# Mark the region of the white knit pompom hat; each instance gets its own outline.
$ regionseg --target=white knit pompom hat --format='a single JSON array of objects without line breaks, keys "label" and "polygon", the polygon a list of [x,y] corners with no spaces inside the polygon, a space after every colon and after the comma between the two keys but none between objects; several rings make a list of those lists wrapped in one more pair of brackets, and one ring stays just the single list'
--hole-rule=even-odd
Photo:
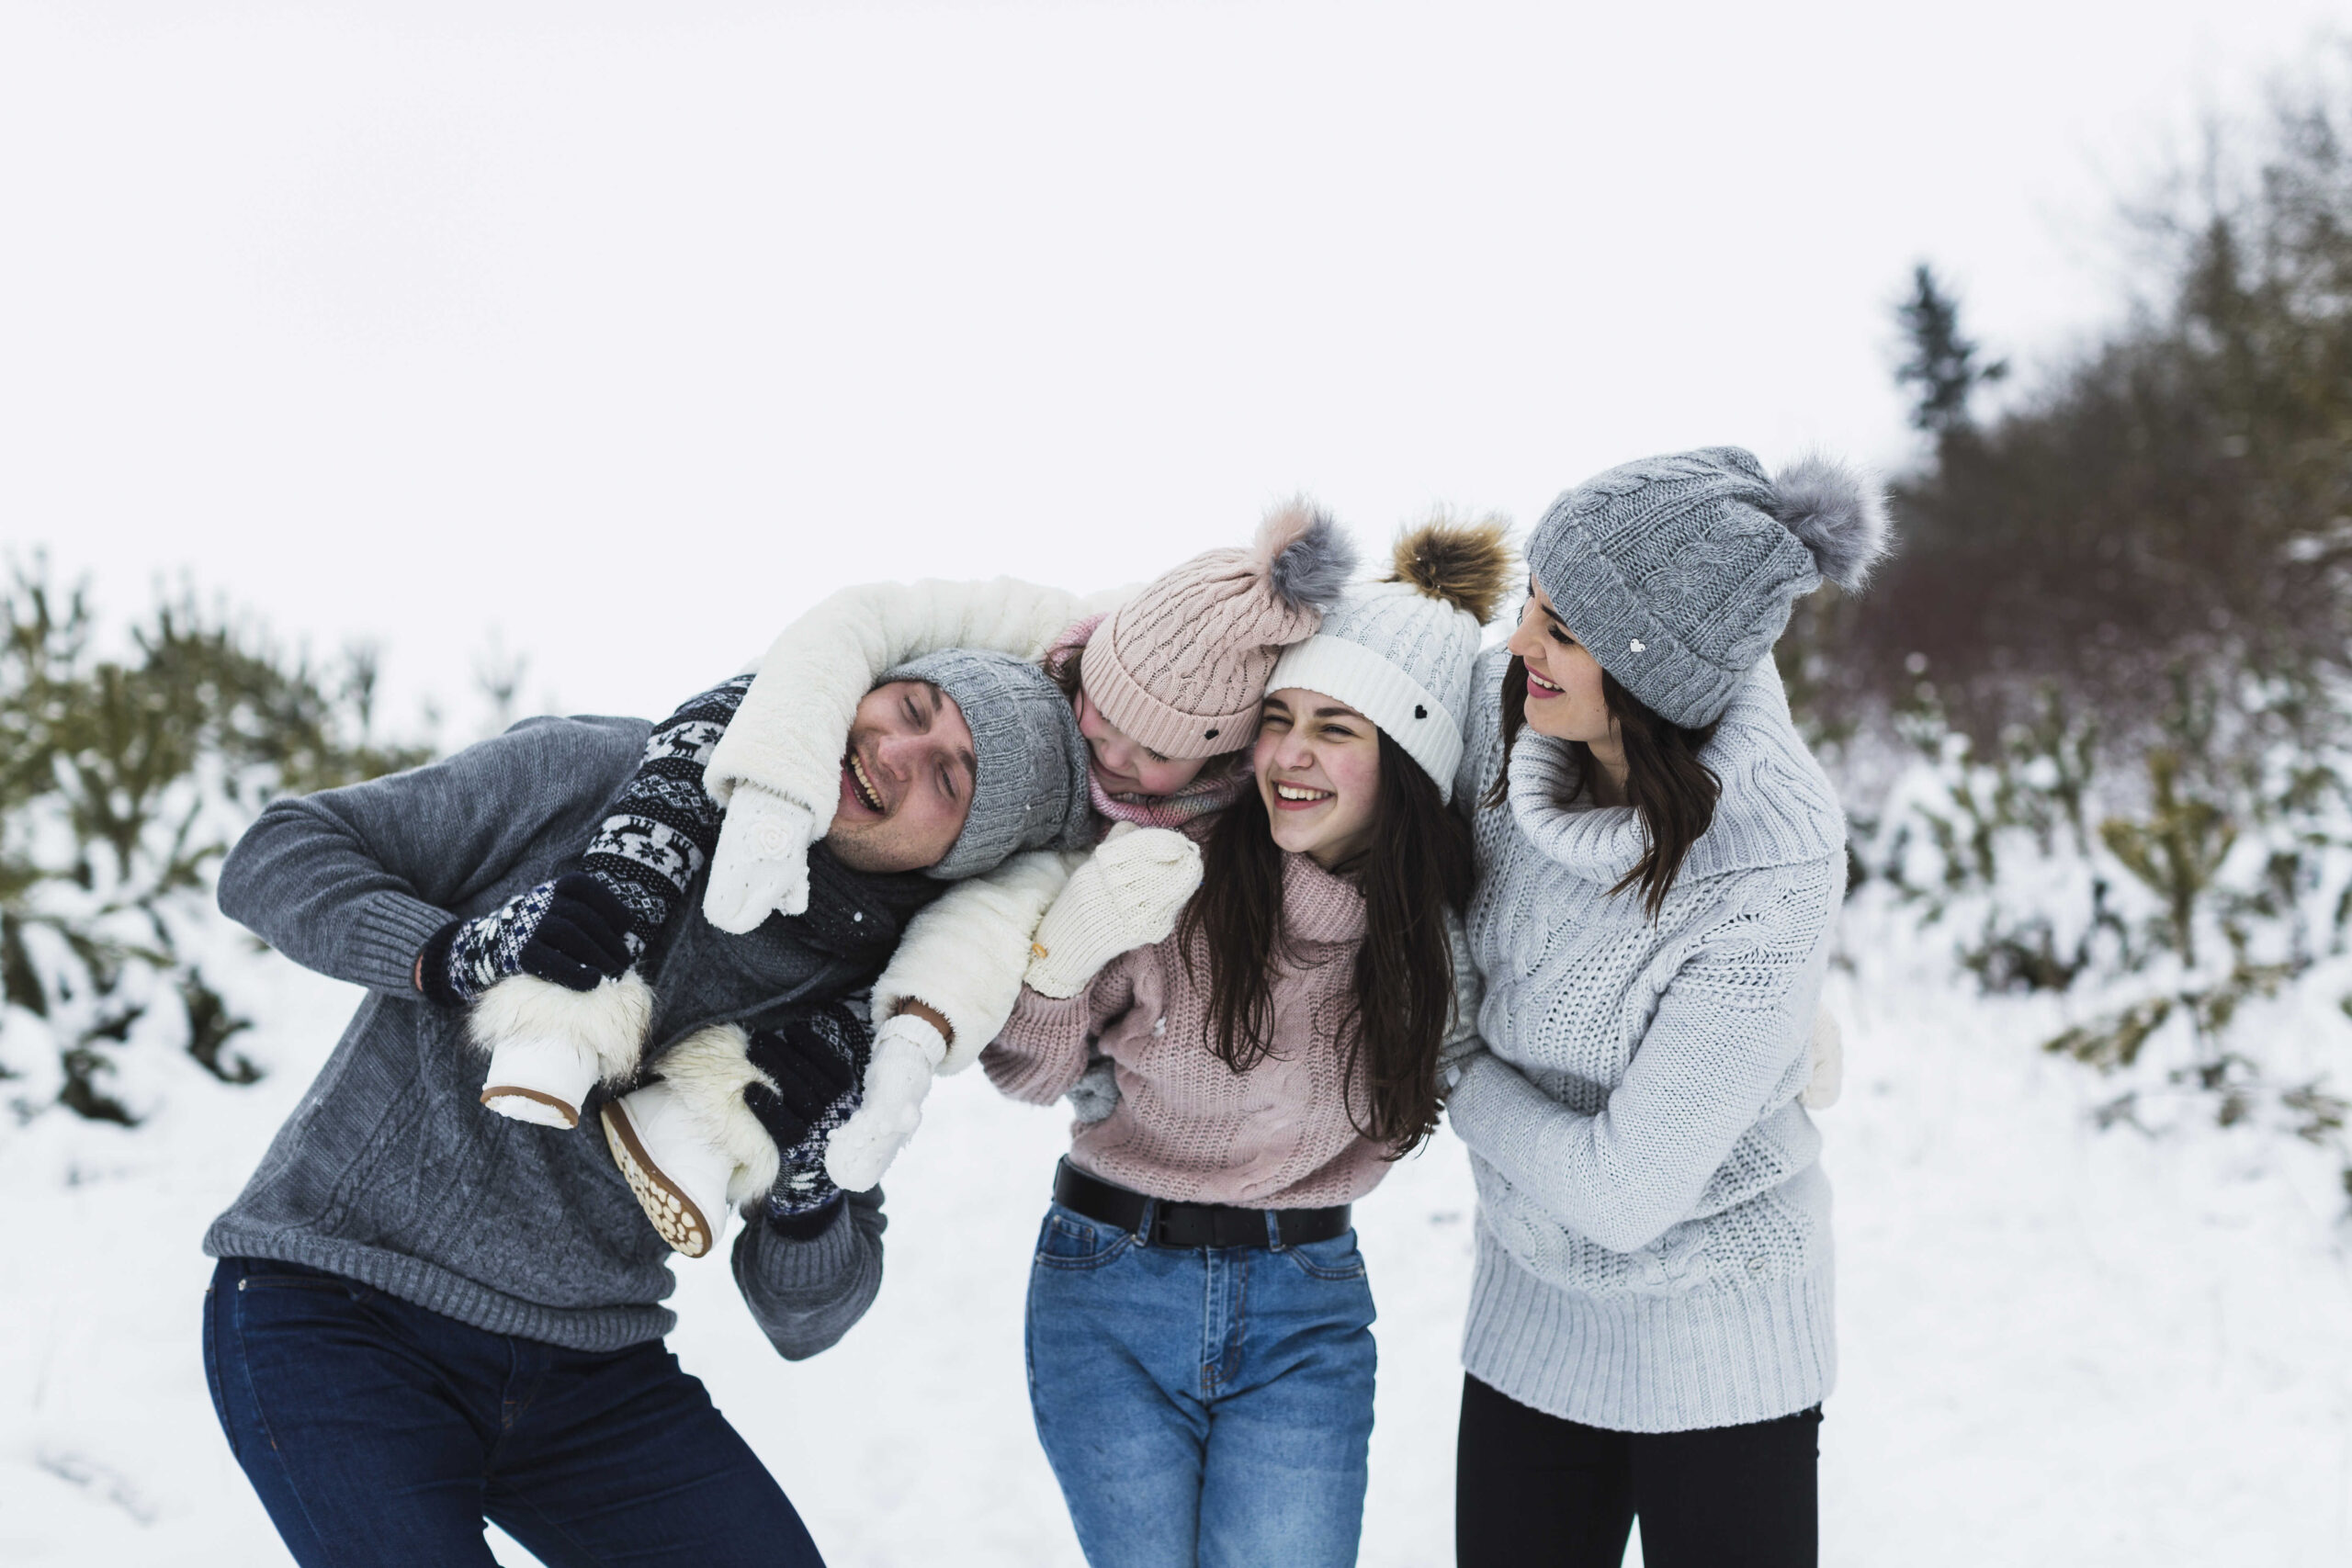
[{"label": "white knit pompom hat", "polygon": [[1267,682],[1268,691],[1298,687],[1334,697],[1369,717],[1431,776],[1447,800],[1460,760],[1481,630],[1506,590],[1513,558],[1499,520],[1458,524],[1440,520],[1408,530],[1397,539],[1392,575],[1380,582],[1351,586],[1336,608],[1326,613],[1318,632],[1284,650]]}]

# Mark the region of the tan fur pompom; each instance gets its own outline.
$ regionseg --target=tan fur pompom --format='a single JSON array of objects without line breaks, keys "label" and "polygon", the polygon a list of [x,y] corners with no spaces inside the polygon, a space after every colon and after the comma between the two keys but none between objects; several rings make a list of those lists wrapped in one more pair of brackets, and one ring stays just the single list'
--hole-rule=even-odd
[{"label": "tan fur pompom", "polygon": [[1409,583],[1424,594],[1455,604],[1483,624],[1488,620],[1510,586],[1517,561],[1503,521],[1494,516],[1463,523],[1441,516],[1400,533],[1394,551],[1394,570],[1388,581]]}]

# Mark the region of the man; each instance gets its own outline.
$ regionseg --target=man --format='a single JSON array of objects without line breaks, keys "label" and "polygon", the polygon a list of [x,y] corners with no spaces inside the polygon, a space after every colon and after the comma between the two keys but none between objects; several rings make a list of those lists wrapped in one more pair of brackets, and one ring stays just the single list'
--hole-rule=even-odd
[{"label": "man", "polygon": [[[718,818],[694,782],[749,678],[704,694],[660,728],[626,718],[533,719],[434,766],[268,807],[222,866],[220,908],[300,964],[369,988],[341,1042],[241,1195],[204,1238],[219,1266],[206,1302],[206,1365],[223,1431],[300,1563],[491,1564],[481,1520],[493,1519],[548,1563],[819,1563],[815,1547],[782,1490],[664,1347],[669,1247],[648,1224],[596,1130],[514,1121],[483,1108],[481,1059],[464,1036],[470,985],[524,972],[579,988],[594,987],[631,957],[655,994],[647,1054],[716,1021],[742,1023],[776,1089],[758,1108],[784,1147],[856,1087],[823,1034],[796,1022],[829,1010],[837,1023],[879,972],[907,919],[952,875],[978,874],[1014,851],[1072,842],[1085,830],[1084,750],[1067,702],[1037,669],[1002,656],[956,650],[917,661],[862,701],[842,787],[854,800],[811,858],[808,910],[732,937],[707,925],[696,895]],[[831,1347],[865,1312],[879,1288],[883,1219],[879,1190],[803,1208],[758,1206],[732,1249],[732,1272],[747,1306],[779,1353],[797,1360]],[[628,883],[586,877],[616,844],[640,869],[662,859],[612,829],[649,809],[676,886],[657,921]]]}]

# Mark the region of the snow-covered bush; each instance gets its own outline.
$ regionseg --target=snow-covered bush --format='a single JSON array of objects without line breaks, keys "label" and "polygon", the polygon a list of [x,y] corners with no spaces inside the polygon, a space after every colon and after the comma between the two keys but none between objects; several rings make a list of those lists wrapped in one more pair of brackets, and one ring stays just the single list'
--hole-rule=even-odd
[{"label": "snow-covered bush", "polygon": [[1884,884],[1925,922],[1955,930],[1954,958],[1987,993],[2061,993],[2070,1019],[2045,1046],[2118,1077],[2120,1087],[2098,1120],[2152,1127],[2195,1108],[2227,1124],[2267,1125],[2335,1149],[2352,1190],[2343,1077],[2352,1066],[2352,796],[2343,713],[2308,690],[2212,690],[2181,679],[2151,741],[2111,748],[2052,690],[2044,693],[2035,722],[2008,728],[1996,746],[1981,750],[1944,723],[1927,685],[1899,723],[1917,756],[1861,835],[1860,873]]},{"label": "snow-covered bush", "polygon": [[1881,802],[1875,819],[1856,819],[1854,877],[1873,908],[1892,902],[1954,932],[1953,959],[1984,989],[2052,1016],[2048,1047],[2117,1078],[2103,1121],[2146,1127],[2208,1110],[2226,1124],[2274,1126],[2333,1150],[2343,1167],[2352,1064],[2352,52],[2337,50],[2279,89],[2262,120],[2216,125],[2204,165],[2147,193],[2130,218],[2147,265],[2135,306],[2070,355],[2017,375],[1966,332],[1949,284],[1922,264],[1896,313],[1922,452],[1892,483],[1898,549],[1864,594],[1802,600],[1777,653],[1793,705],[1857,800]]},{"label": "snow-covered bush", "polygon": [[0,1072],[21,1081],[14,1101],[20,1116],[57,1104],[86,1117],[133,1124],[137,1111],[109,1087],[125,1051],[181,1049],[223,1083],[251,1083],[259,1072],[234,1046],[247,1026],[205,977],[207,957],[239,937],[210,904],[212,866],[267,798],[365,778],[424,760],[420,749],[376,744],[370,737],[375,666],[363,650],[329,673],[284,658],[223,617],[204,615],[189,599],[160,605],[131,632],[125,657],[96,657],[93,619],[82,590],[56,591],[40,566],[15,570],[0,610]]}]

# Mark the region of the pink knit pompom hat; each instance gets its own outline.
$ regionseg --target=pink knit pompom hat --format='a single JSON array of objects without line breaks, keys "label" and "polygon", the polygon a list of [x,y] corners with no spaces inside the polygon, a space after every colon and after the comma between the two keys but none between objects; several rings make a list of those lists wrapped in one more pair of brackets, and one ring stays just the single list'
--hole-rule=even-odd
[{"label": "pink knit pompom hat", "polygon": [[1264,520],[1251,547],[1208,550],[1160,577],[1108,616],[1090,638],[1081,656],[1080,682],[1088,698],[1102,716],[1139,744],[1170,758],[1206,758],[1238,750],[1251,743],[1268,675],[1283,649],[1314,634],[1356,565],[1352,547],[1327,514],[1300,499],[1278,508]]}]

